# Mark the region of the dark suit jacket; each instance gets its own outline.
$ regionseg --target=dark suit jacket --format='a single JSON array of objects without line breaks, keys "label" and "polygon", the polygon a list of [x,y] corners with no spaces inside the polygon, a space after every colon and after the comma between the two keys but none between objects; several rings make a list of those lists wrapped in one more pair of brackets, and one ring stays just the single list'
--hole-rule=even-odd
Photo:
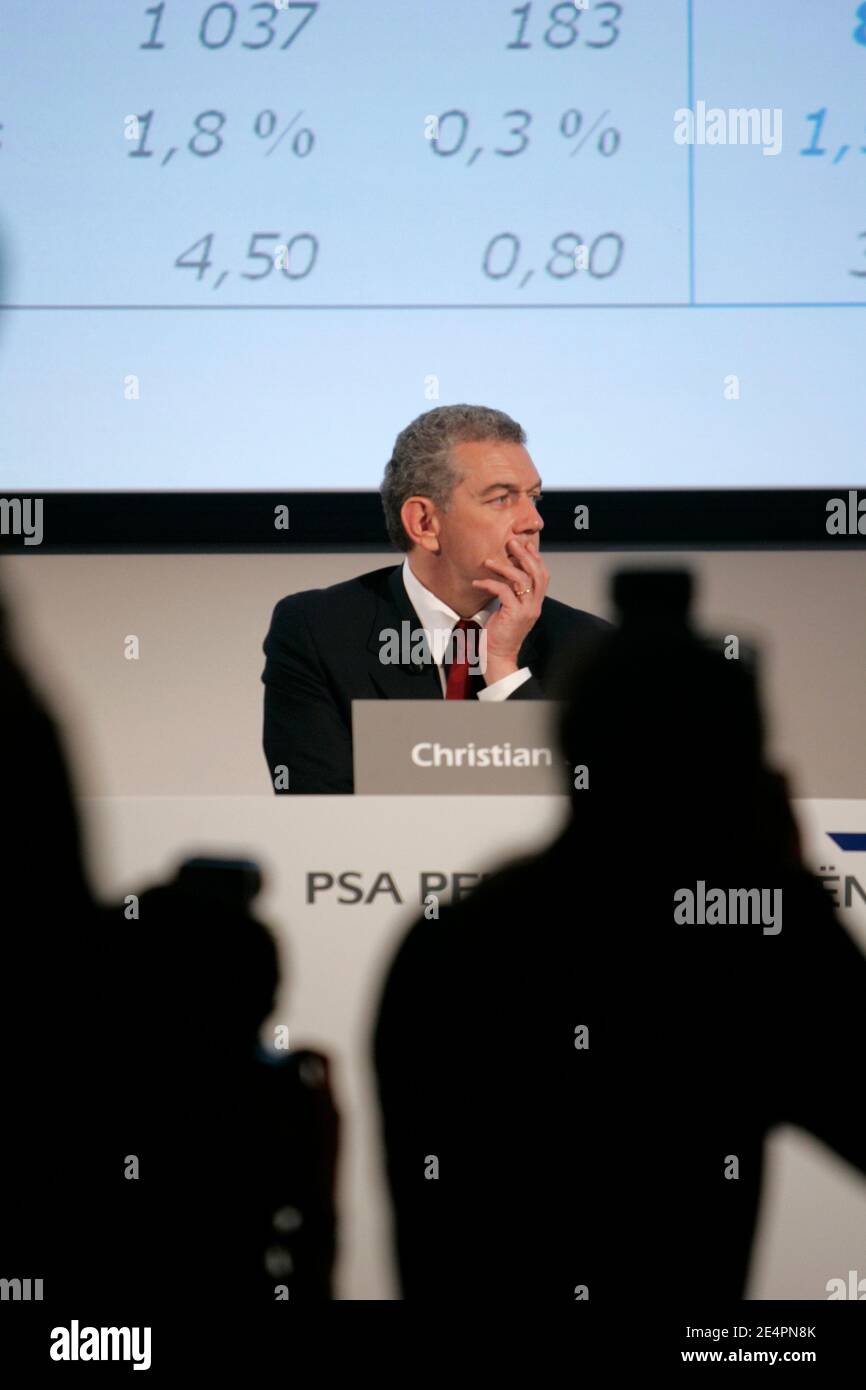
[{"label": "dark suit jacket", "polygon": [[[405,621],[415,630],[421,626],[402,581],[402,565],[389,566],[324,589],[310,590],[287,596],[275,606],[265,644],[264,749],[272,782],[276,765],[289,768],[289,793],[340,794],[354,791],[350,705],[353,699],[443,699],[440,678],[434,663],[384,664],[380,659],[383,629],[395,629],[399,634]],[[563,659],[596,632],[609,626],[604,620],[548,597],[544,599],[539,619],[521,647],[518,665],[531,668],[532,676],[510,696],[511,700],[553,698],[552,674]]]}]

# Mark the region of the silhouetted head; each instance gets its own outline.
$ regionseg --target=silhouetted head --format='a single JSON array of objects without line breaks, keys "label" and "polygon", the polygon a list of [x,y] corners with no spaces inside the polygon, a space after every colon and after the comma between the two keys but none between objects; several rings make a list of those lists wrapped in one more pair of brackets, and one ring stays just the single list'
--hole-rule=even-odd
[{"label": "silhouetted head", "polygon": [[[242,1061],[254,1048],[261,1025],[273,1009],[279,978],[276,944],[269,930],[248,912],[248,900],[228,874],[221,874],[219,861],[197,861],[208,870],[196,872],[196,862],[187,862],[170,885],[148,890],[140,896],[139,917],[131,934],[130,985],[140,991],[142,1025],[162,1040],[190,1050],[205,1061],[209,1056]],[[148,1008],[148,994],[159,1001],[159,1011]]]},{"label": "silhouetted head", "polygon": [[564,705],[560,725],[560,742],[573,772],[570,788],[576,828],[613,848],[615,844],[655,853],[666,842],[681,849],[746,854],[761,836],[756,821],[766,811],[768,786],[776,779],[764,761],[764,733],[752,652],[723,641],[704,639],[695,632],[690,619],[692,583],[687,571],[625,571],[616,575],[612,592],[619,614],[619,627],[601,632],[593,648],[572,665],[563,685]]}]

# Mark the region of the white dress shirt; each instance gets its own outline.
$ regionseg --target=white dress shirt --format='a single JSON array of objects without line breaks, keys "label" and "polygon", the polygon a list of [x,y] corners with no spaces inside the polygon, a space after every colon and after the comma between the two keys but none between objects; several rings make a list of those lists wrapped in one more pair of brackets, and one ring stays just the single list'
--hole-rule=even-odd
[{"label": "white dress shirt", "polygon": [[[429,648],[437,667],[444,698],[447,686],[446,674],[443,668],[443,660],[453,628],[460,616],[421,583],[412,570],[407,556],[403,563],[402,575],[407,594],[426,634]],[[533,675],[529,667],[524,667],[478,690],[477,699],[484,701],[503,700]],[[483,628],[501,604],[499,598],[494,596],[471,618]]]}]

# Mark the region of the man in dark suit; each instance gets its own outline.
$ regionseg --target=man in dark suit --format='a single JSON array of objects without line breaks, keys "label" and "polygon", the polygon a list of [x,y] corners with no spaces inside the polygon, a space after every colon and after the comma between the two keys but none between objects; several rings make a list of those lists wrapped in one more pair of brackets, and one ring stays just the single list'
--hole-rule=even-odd
[{"label": "man in dark suit", "polygon": [[523,427],[501,411],[479,406],[456,405],[436,408],[419,416],[399,434],[380,489],[391,542],[406,554],[402,566],[389,566],[330,587],[287,596],[275,606],[265,644],[264,749],[274,790],[296,793],[349,793],[353,791],[351,704],[353,699],[551,699],[554,669],[606,624],[600,619],[546,596],[550,575],[538,552],[543,523],[537,508],[542,483],[526,449]]}]

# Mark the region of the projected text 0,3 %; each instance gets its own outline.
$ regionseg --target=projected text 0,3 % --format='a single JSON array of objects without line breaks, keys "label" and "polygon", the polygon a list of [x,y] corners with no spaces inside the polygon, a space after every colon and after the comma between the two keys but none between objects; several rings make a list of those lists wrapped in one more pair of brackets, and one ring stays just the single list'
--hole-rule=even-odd
[{"label": "projected text 0,3 %", "polygon": [[[513,108],[501,114],[502,126],[496,144],[491,147],[470,140],[471,117],[465,110],[454,108],[436,115],[427,115],[424,119],[424,136],[434,154],[445,159],[461,155],[463,164],[471,167],[487,150],[499,158],[512,158],[522,155],[532,144],[534,114],[522,108]],[[572,144],[571,156],[578,155],[593,135],[595,139],[590,149],[604,158],[611,158],[620,149],[621,133],[615,126],[609,125],[599,129],[610,114],[607,110],[590,122],[579,109],[571,108],[562,113],[558,124],[559,134]]]}]

